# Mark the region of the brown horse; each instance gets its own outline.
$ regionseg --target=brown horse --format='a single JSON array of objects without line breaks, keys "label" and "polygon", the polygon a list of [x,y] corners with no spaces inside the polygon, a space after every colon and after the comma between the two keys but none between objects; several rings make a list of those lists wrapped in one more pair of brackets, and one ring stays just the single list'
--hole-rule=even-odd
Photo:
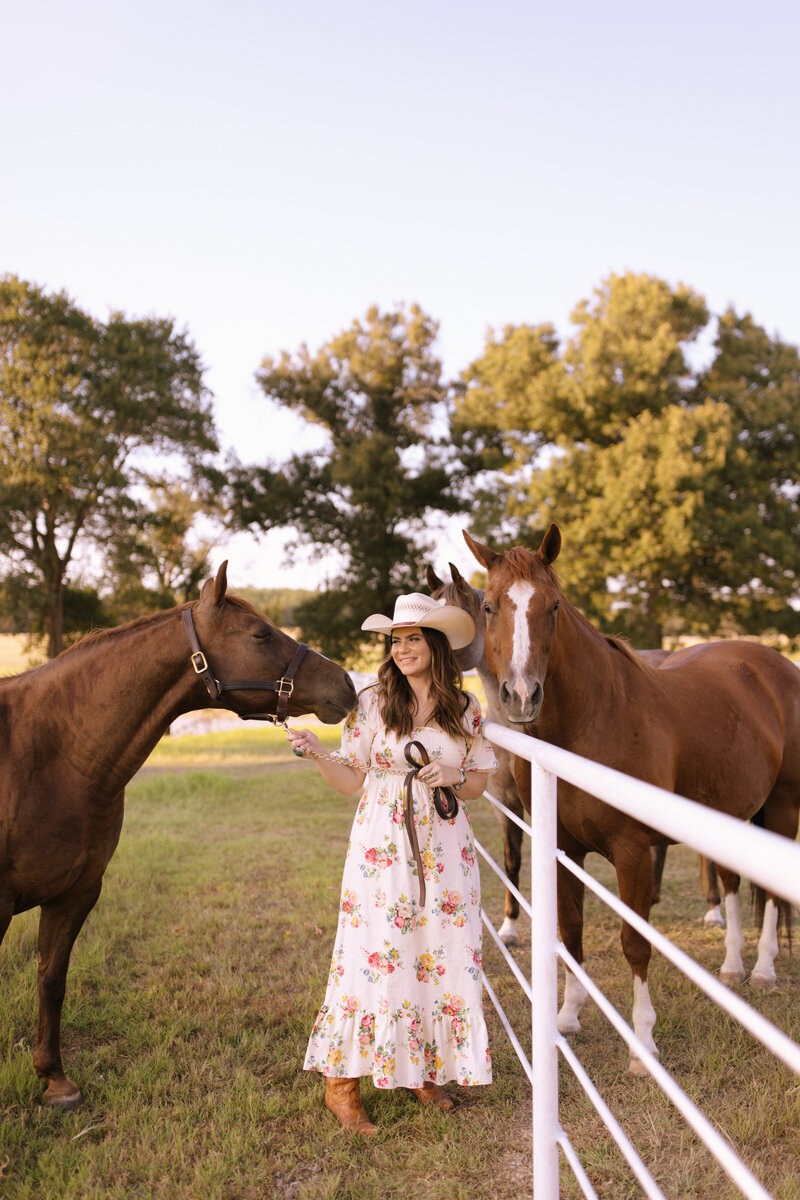
[{"label": "brown horse", "polygon": [[[488,667],[485,650],[485,616],[483,610],[484,592],[468,584],[455,566],[450,562],[452,582],[446,585],[429,565],[426,574],[428,586],[434,599],[444,599],[448,605],[460,607],[469,613],[475,624],[475,637],[468,646],[456,652],[456,657],[463,671],[476,669],[486,694],[488,720],[507,725],[499,703],[497,682]],[[494,746],[499,769],[493,774],[490,785],[493,796],[520,818],[524,818],[524,810],[514,776],[514,756],[500,746]],[[495,809],[503,834],[505,872],[512,884],[518,889],[523,831],[502,812]],[[507,946],[519,944],[520,939],[517,927],[520,905],[514,893],[506,888],[503,921],[497,934]]]},{"label": "brown horse", "polygon": [[[800,805],[800,671],[775,650],[743,641],[718,642],[679,650],[654,669],[620,640],[604,636],[566,599],[552,566],[561,548],[561,532],[551,524],[536,553],[518,546],[502,554],[464,535],[476,558],[489,571],[485,599],[487,660],[499,686],[500,703],[507,721],[542,739],[746,821],[759,813],[767,830],[795,839]],[[649,913],[653,885],[651,847],[668,839],[570,784],[558,781],[558,845],[565,854],[581,865],[588,851],[598,851],[615,866],[621,899],[645,919]],[[625,923],[621,943],[634,977],[633,1026],[642,1043],[657,1054],[652,1035],[655,1017],[646,983],[651,944]],[[720,974],[726,983],[743,979],[743,941],[738,904],[739,876],[717,864],[726,895],[726,955]],[[558,906],[560,934],[569,951],[582,962],[583,886],[567,869],[559,867]],[[789,907],[776,896],[768,894],[752,983],[770,987],[774,982],[779,914],[788,917]],[[558,1025],[562,1032],[577,1031],[585,991],[569,971]],[[517,758],[517,781],[521,796],[530,788],[530,765]],[[631,1070],[642,1071],[642,1064],[632,1057]]]},{"label": "brown horse", "polygon": [[[463,609],[471,615],[476,631],[473,641],[455,654],[463,671],[477,670],[487,701],[486,719],[512,727],[500,707],[498,682],[490,671],[486,657],[485,614],[483,610],[484,592],[470,585],[454,564],[450,562],[451,584],[443,583],[431,566],[427,567],[426,578],[433,597]],[[524,818],[525,809],[517,788],[514,773],[514,756],[503,748],[494,746],[499,769],[492,778],[491,785],[494,797],[520,818]],[[501,811],[494,809],[503,832],[505,872],[513,886],[518,890],[523,832],[519,826]],[[498,935],[507,946],[518,945],[520,940],[517,924],[519,917],[520,905],[515,893],[507,888],[505,893],[504,916]],[[723,924],[719,911],[720,897],[716,885],[716,867],[706,859],[700,859],[706,870],[708,910],[705,920],[707,925]],[[652,904],[658,903],[666,858],[666,844],[652,847],[654,878]],[[656,666],[669,657],[670,651],[653,649],[636,651],[649,665]]]},{"label": "brown horse", "polygon": [[[38,939],[38,1027],[33,1059],[36,1072],[47,1081],[46,1100],[66,1110],[80,1103],[80,1090],[64,1073],[60,1048],[60,1024],[70,952],[82,925],[100,895],[103,875],[116,847],[122,826],[124,788],[174,719],[181,713],[205,707],[231,708],[243,717],[278,710],[293,716],[314,712],[325,724],[340,721],[356,701],[353,683],[343,669],[293,640],[244,601],[227,595],[225,562],[214,580],[206,581],[197,602],[141,618],[118,628],[90,635],[42,667],[0,681],[0,727],[3,752],[0,762],[0,941],[14,914],[41,905]],[[234,682],[221,684],[214,671]]]}]

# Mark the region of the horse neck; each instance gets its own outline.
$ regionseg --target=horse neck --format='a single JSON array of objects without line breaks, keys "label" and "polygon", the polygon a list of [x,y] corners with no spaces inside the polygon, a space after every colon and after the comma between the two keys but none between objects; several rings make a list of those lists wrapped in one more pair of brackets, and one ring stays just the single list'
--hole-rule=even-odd
[{"label": "horse neck", "polygon": [[42,669],[41,681],[47,690],[47,709],[58,717],[58,736],[74,767],[95,779],[105,774],[113,791],[122,789],[178,715],[202,705],[202,685],[190,668],[189,648],[179,610],[152,617],[81,643]]},{"label": "horse neck", "polygon": [[538,737],[565,746],[578,744],[593,731],[599,713],[607,714],[611,704],[622,719],[624,711],[635,702],[637,667],[622,651],[618,649],[571,604],[563,598],[558,615],[557,633],[549,654],[544,684],[544,700],[536,729]]}]

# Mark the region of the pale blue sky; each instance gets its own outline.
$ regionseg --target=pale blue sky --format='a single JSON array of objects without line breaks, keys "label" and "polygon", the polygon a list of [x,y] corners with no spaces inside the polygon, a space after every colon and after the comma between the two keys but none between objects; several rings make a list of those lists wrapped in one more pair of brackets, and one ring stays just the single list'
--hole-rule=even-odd
[{"label": "pale blue sky", "polygon": [[[341,0],[337,2],[138,0],[123,7],[112,0],[1,0],[0,61],[5,103],[0,159],[0,268],[69,295],[93,314],[171,315],[189,331],[207,365],[222,441],[247,462],[284,459],[297,444],[298,425],[267,409],[252,380],[263,354],[322,344],[370,306],[416,301],[441,324],[439,349],[447,371],[455,374],[482,352],[487,326],[552,320],[566,333],[571,309],[611,271],[646,271],[696,288],[717,313],[731,303],[789,341],[800,343],[800,255],[797,241],[800,6],[792,0],[685,0],[656,6],[641,0],[556,0],[550,3]],[[239,537],[228,549],[234,582],[316,584],[325,574],[320,564],[282,570],[279,537],[259,545]],[[440,566],[453,554],[444,542]]]}]

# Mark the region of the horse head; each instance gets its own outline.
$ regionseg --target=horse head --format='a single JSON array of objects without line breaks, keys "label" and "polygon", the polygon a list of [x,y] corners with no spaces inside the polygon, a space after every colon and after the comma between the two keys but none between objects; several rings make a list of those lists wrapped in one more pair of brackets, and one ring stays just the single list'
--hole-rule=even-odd
[{"label": "horse head", "polygon": [[485,619],[483,609],[484,592],[470,586],[453,563],[449,563],[452,581],[449,585],[441,581],[431,566],[427,567],[426,576],[429,589],[433,598],[464,610],[472,617],[475,627],[475,636],[469,645],[455,652],[455,656],[462,671],[468,671],[479,667],[485,658]]},{"label": "horse head", "polygon": [[[197,636],[211,674],[219,681],[233,680],[238,682],[283,681],[301,645],[248,603],[227,593],[227,562],[223,562],[214,579],[208,579],[201,588],[200,597],[192,607]],[[354,685],[346,670],[309,648],[301,659],[292,679],[287,711],[292,717],[313,713],[324,723],[333,724],[343,719],[353,707],[356,697]],[[275,688],[228,688],[231,695],[230,707],[242,715],[276,711],[278,697]]]},{"label": "horse head", "polygon": [[537,721],[542,706],[549,659],[554,642],[558,608],[563,598],[555,573],[551,568],[560,551],[561,537],[558,527],[551,523],[536,553],[520,546],[499,554],[464,532],[465,540],[478,561],[487,570],[488,578],[483,604],[487,659],[490,670],[498,681],[500,705],[507,720],[512,724],[529,725]]}]

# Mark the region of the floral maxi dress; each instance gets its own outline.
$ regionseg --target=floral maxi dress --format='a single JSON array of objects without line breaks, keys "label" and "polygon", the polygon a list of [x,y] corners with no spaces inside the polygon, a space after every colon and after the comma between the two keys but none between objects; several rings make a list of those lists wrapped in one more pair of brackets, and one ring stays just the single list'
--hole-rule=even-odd
[{"label": "floral maxi dress", "polygon": [[[340,758],[368,775],[352,828],[343,875],[337,936],[324,1000],[311,1033],[304,1069],[347,1078],[370,1075],[378,1088],[421,1087],[425,1081],[469,1085],[491,1083],[491,1063],[482,1005],[482,935],[479,872],[469,815],[462,799],[455,820],[444,820],[435,812],[430,791],[417,780],[413,785],[415,816],[427,890],[425,909],[419,906],[419,880],[404,821],[404,779],[408,766],[403,751],[409,739],[400,739],[381,724],[376,686],[362,693],[344,728]],[[446,765],[490,772],[497,766],[492,748],[482,735],[481,709],[476,698],[469,693],[462,740],[431,726],[415,728],[411,737],[424,745],[431,759]]]}]

